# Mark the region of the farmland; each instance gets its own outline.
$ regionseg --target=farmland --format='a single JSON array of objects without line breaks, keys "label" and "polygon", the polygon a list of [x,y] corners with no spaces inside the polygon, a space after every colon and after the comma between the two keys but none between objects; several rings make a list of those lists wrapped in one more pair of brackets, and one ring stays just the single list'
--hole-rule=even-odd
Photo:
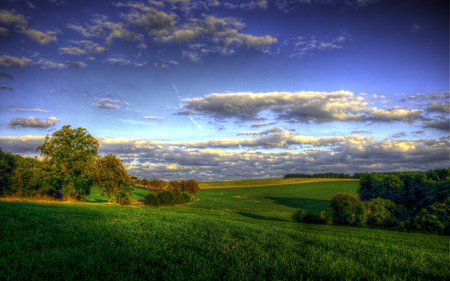
[{"label": "farmland", "polygon": [[175,280],[363,280],[442,280],[450,278],[448,263],[449,237],[442,236],[330,225],[305,224],[293,222],[291,216],[297,209],[303,209],[316,213],[327,209],[334,194],[344,192],[355,195],[360,183],[353,180],[325,181],[321,179],[280,179],[209,183],[200,183],[201,190],[196,194],[195,200],[183,206],[165,207],[144,207],[141,201],[147,193],[145,189],[135,188],[132,207],[106,203],[107,198],[94,188],[86,203],[67,204],[43,202],[22,202],[11,199],[0,201],[0,236],[0,279],[12,280],[57,279],[71,279],[138,280],[142,279]]}]

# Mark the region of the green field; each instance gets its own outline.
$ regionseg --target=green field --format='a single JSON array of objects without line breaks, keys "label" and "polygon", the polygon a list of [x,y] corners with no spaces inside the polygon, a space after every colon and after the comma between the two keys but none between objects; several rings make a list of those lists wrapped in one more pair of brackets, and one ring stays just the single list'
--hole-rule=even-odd
[{"label": "green field", "polygon": [[257,187],[233,188],[243,182],[226,182],[224,188],[203,189],[196,195],[195,202],[182,206],[156,208],[152,207],[142,207],[141,201],[148,191],[136,188],[133,206],[122,206],[115,204],[106,204],[107,197],[94,190],[86,202],[76,204],[6,201],[0,203],[0,280],[101,279],[106,280],[338,280],[449,280],[449,237],[330,225],[301,224],[292,221],[291,216],[299,208],[318,213],[328,208],[331,198],[340,191],[355,194],[359,186],[357,181],[331,181],[294,184],[273,183]]}]

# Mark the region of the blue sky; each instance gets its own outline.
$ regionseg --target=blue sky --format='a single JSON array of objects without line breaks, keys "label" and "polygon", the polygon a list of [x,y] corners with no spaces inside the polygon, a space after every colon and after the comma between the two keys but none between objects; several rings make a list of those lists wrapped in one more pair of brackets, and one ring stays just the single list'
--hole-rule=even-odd
[{"label": "blue sky", "polygon": [[99,154],[114,153],[121,157],[132,175],[149,178],[155,176],[167,180],[192,178],[202,181],[281,177],[288,173],[392,171],[423,170],[449,166],[449,1],[323,0],[192,1],[188,0],[130,1],[11,0],[0,3],[0,144],[5,151],[31,156],[47,135],[65,125],[85,128],[101,142]]}]

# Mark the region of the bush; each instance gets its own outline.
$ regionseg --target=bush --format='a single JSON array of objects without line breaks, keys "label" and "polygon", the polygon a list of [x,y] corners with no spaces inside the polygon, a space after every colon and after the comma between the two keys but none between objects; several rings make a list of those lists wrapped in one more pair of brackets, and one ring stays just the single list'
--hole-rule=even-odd
[{"label": "bush", "polygon": [[366,219],[366,211],[364,203],[357,197],[349,194],[341,193],[334,196],[331,202],[330,206],[332,209],[333,223],[345,225],[358,226],[364,226]]},{"label": "bush", "polygon": [[167,191],[167,190],[160,193],[158,193],[158,197],[161,203],[161,205],[172,205],[176,204],[176,200],[177,200],[175,195],[171,191]]},{"label": "bush", "polygon": [[369,227],[376,228],[380,227],[380,228],[396,226],[396,221],[392,218],[391,213],[388,209],[394,209],[396,206],[396,204],[390,200],[379,198],[369,200],[365,202],[367,214],[366,217],[366,223]]},{"label": "bush", "polygon": [[444,224],[440,221],[439,221],[437,216],[429,213],[424,207],[417,215],[414,220],[414,227],[422,233],[429,234],[441,234],[443,233],[445,228]]},{"label": "bush", "polygon": [[329,213],[325,211],[322,211],[320,216],[320,220],[325,224],[330,225],[333,223],[333,219],[332,214]]},{"label": "bush", "polygon": [[131,205],[132,202],[131,201],[127,196],[123,197],[117,197],[117,200],[120,205]]},{"label": "bush", "polygon": [[149,194],[145,196],[144,200],[144,204],[150,206],[159,206],[161,203],[160,198],[159,200],[158,194],[154,192],[150,192]]},{"label": "bush", "polygon": [[185,202],[189,202],[191,200],[191,196],[190,194],[186,192],[183,192],[181,193],[183,197]]},{"label": "bush", "polygon": [[187,201],[185,201],[183,196],[180,190],[174,190],[172,191],[168,191],[171,192],[174,196],[175,200],[175,204],[183,204]]},{"label": "bush", "polygon": [[303,210],[300,210],[295,213],[294,213],[292,217],[295,221],[299,222],[308,223],[318,223],[322,222],[318,217],[311,213],[307,211]]}]

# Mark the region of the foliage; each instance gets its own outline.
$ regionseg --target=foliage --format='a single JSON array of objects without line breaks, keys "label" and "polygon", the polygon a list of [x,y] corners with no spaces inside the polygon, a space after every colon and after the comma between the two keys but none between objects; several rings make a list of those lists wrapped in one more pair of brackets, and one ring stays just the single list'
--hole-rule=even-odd
[{"label": "foliage", "polygon": [[298,222],[309,223],[323,223],[323,221],[315,215],[308,211],[304,210],[299,210],[293,214],[292,219]]},{"label": "foliage", "polygon": [[444,232],[445,227],[443,223],[439,221],[437,216],[428,212],[427,209],[423,208],[417,215],[414,220],[414,227],[422,233],[431,234],[440,234]]},{"label": "foliage", "polygon": [[392,227],[396,225],[396,221],[392,217],[392,215],[389,209],[394,209],[397,205],[388,199],[376,198],[369,201],[365,201],[364,203],[366,206],[367,214],[366,216],[367,220],[366,222],[367,226],[374,228],[379,228]]},{"label": "foliage", "polygon": [[443,223],[444,227],[443,235],[450,235],[450,196],[446,198],[446,199],[428,206],[427,210],[431,213],[431,214],[436,215],[438,220]]},{"label": "foliage", "polygon": [[43,163],[34,158],[23,157],[19,155],[14,155],[15,161],[15,167],[11,175],[10,179],[10,183],[9,194],[20,197],[32,196],[38,194],[44,194],[48,192],[52,188],[48,186],[49,178],[42,173]]},{"label": "foliage", "polygon": [[100,187],[104,194],[108,194],[108,202],[110,202],[111,198],[118,197],[120,202],[131,196],[134,189],[131,180],[120,159],[113,154],[109,154],[102,157],[98,157],[95,167],[95,180],[96,184]]},{"label": "foliage", "polygon": [[332,209],[333,219],[333,223],[345,225],[358,226],[363,226],[366,220],[366,209],[364,204],[358,197],[348,194],[344,193],[340,193],[335,195],[331,201],[330,206]]},{"label": "foliage", "polygon": [[157,193],[155,192],[151,192],[146,195],[144,200],[144,204],[150,206],[158,206],[162,203],[161,202],[159,198]]},{"label": "foliage", "polygon": [[15,158],[11,153],[11,152],[4,153],[0,146],[0,196],[9,191],[10,180],[11,174],[14,168],[16,163],[16,159]]},{"label": "foliage", "polygon": [[170,191],[167,190],[159,193],[158,192],[158,197],[161,203],[161,205],[174,205],[177,203],[176,200],[176,196]]},{"label": "foliage", "polygon": [[88,196],[94,181],[92,173],[94,164],[97,153],[99,142],[88,133],[85,128],[70,129],[71,125],[66,125],[59,130],[53,133],[52,137],[46,136],[44,144],[38,147],[36,151],[40,150],[45,158],[43,162],[44,166],[42,172],[47,178],[49,186],[53,187],[54,191],[58,191],[65,196]]},{"label": "foliage", "polygon": [[182,190],[186,191],[193,195],[197,193],[199,191],[199,187],[197,182],[195,180],[191,179],[192,180],[184,181],[183,180],[182,189]]},{"label": "foliage", "polygon": [[191,195],[189,193],[185,192],[181,192],[181,193],[183,197],[184,202],[189,202],[191,199]]},{"label": "foliage", "polygon": [[168,190],[181,190],[182,188],[182,184],[183,184],[182,182],[178,182],[175,180],[170,182],[169,181]]},{"label": "foliage", "polygon": [[430,194],[428,198],[430,204],[436,203],[439,202],[443,202],[445,199],[450,197],[450,178],[448,178],[442,181],[437,181],[432,184]]}]

